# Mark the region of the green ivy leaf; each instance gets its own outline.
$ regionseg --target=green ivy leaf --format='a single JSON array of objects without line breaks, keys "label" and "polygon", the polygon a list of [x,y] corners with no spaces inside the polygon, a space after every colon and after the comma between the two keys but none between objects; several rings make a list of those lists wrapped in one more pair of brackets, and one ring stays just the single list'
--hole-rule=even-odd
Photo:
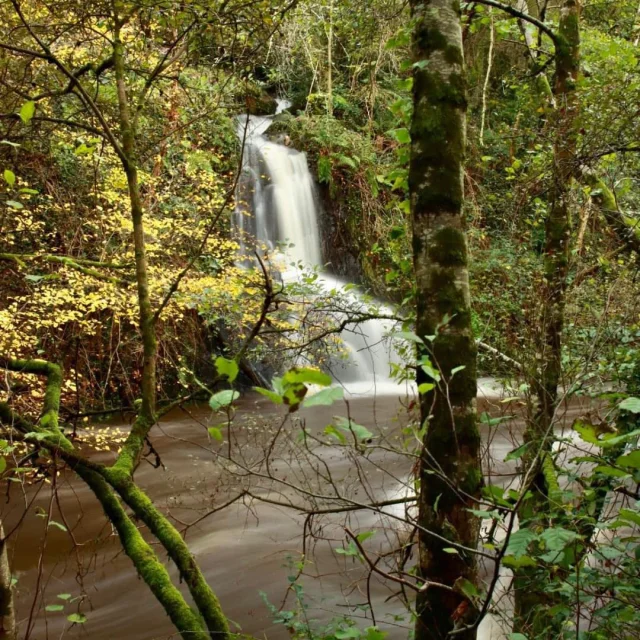
[{"label": "green ivy leaf", "polygon": [[16,181],[16,177],[14,173],[10,170],[5,168],[4,173],[4,177],[5,181],[10,185],[8,186],[14,186],[14,185]]},{"label": "green ivy leaf", "polygon": [[46,611],[51,612],[56,612],[64,610],[64,605],[56,604],[50,604],[52,605],[47,605],[45,608]]}]

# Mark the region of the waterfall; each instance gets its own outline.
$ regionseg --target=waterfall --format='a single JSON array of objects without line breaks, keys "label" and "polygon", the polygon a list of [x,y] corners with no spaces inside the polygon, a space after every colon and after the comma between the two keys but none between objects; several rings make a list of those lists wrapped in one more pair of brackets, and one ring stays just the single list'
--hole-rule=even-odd
[{"label": "waterfall", "polygon": [[[313,178],[309,170],[306,155],[287,146],[270,141],[265,135],[274,117],[269,116],[243,116],[238,119],[237,131],[239,139],[244,141],[243,167],[236,194],[237,205],[234,220],[237,235],[245,254],[248,237],[259,246],[266,246],[270,252],[280,249],[288,263],[296,265],[284,275],[287,280],[295,279],[302,273],[297,265],[320,268],[316,282],[326,294],[336,291],[354,307],[369,308],[368,299],[341,280],[323,270],[319,220],[320,207]],[[372,319],[355,325],[348,325],[340,335],[348,355],[346,360],[334,364],[331,368],[332,375],[350,394],[368,394],[397,387],[390,377],[390,362],[400,362],[386,337],[392,325],[389,321]],[[393,310],[378,302],[380,315],[393,315]],[[279,101],[277,114],[290,106],[286,101]]]}]

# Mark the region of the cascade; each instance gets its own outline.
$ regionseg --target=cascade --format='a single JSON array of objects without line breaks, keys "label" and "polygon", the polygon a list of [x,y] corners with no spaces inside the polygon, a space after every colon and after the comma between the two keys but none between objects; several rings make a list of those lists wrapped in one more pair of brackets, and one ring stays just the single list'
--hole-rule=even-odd
[{"label": "cascade", "polygon": [[[319,268],[317,283],[327,293],[337,289],[350,306],[366,308],[368,305],[363,295],[323,269],[319,220],[320,206],[313,177],[309,171],[306,154],[268,139],[265,134],[273,120],[272,116],[246,116],[238,117],[237,133],[240,140],[244,141],[243,168],[237,187],[234,225],[243,251],[247,253],[245,243],[247,238],[267,247],[271,252],[280,248],[288,264],[296,263]],[[398,356],[385,337],[391,328],[390,321],[374,319],[354,325],[348,325],[340,335],[349,357],[332,367],[331,372],[335,379],[344,386],[347,392],[354,395],[396,391],[398,386],[390,379],[390,361],[399,362]],[[302,274],[298,268],[289,268],[283,276],[290,281]],[[393,315],[393,310],[379,303],[380,315]],[[290,106],[288,102],[279,100],[277,114]]]}]

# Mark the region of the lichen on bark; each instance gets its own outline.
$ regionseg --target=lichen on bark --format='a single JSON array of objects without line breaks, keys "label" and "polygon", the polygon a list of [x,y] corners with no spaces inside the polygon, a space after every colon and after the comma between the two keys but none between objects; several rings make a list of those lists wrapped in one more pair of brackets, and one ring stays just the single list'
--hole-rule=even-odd
[{"label": "lichen on bark", "polygon": [[[414,111],[411,131],[412,149],[409,175],[417,304],[416,331],[425,342],[419,356],[429,358],[443,378],[435,389],[421,397],[421,419],[426,426],[419,478],[419,575],[423,579],[451,586],[460,578],[476,581],[476,562],[473,553],[451,554],[445,551],[447,544],[428,533],[433,532],[452,542],[472,549],[477,545],[478,523],[469,511],[480,488],[482,480],[478,458],[480,441],[476,420],[476,349],[471,330],[468,257],[463,214],[463,170],[466,102],[459,6],[450,0],[414,1],[410,4],[415,25],[413,41],[414,63]],[[416,640],[434,640],[446,637],[453,628],[456,610],[465,599],[460,593],[432,587],[417,595]],[[431,382],[424,370],[418,367],[418,383]],[[464,640],[475,637],[475,631],[470,629],[457,636]]]}]

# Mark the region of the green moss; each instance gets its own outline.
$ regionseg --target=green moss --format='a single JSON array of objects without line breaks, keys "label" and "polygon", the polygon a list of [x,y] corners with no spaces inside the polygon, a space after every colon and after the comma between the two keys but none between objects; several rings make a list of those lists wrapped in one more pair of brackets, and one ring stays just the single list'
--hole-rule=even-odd
[{"label": "green moss", "polygon": [[[116,529],[125,552],[131,559],[137,571],[163,607],[184,640],[207,640],[211,637],[205,630],[198,617],[187,603],[179,590],[173,584],[167,570],[148,543],[144,539],[138,529],[125,512],[120,503],[102,476],[80,464],[75,467],[75,471],[85,480],[100,502],[107,516]],[[218,637],[227,638],[223,635]]]},{"label": "green moss", "polygon": [[433,235],[428,254],[431,260],[444,267],[463,266],[467,265],[467,250],[465,234],[462,230],[449,227],[442,227]]},{"label": "green moss", "polygon": [[464,76],[460,73],[451,73],[446,80],[437,74],[422,70],[414,75],[414,91],[417,98],[411,132],[412,140],[417,141],[430,140],[428,144],[414,144],[412,148],[413,159],[409,174],[409,182],[415,197],[414,210],[419,212],[444,211],[455,213],[460,211],[463,201],[463,194],[461,176],[461,164],[464,154],[465,138],[463,113],[466,107],[466,99],[464,87]]},{"label": "green moss", "polygon": [[105,469],[105,476],[138,518],[144,522],[166,550],[178,568],[181,578],[186,584],[211,636],[223,639],[229,635],[229,626],[216,596],[207,583],[181,535],[165,516],[158,510],[149,498],[128,476],[122,469]]}]

